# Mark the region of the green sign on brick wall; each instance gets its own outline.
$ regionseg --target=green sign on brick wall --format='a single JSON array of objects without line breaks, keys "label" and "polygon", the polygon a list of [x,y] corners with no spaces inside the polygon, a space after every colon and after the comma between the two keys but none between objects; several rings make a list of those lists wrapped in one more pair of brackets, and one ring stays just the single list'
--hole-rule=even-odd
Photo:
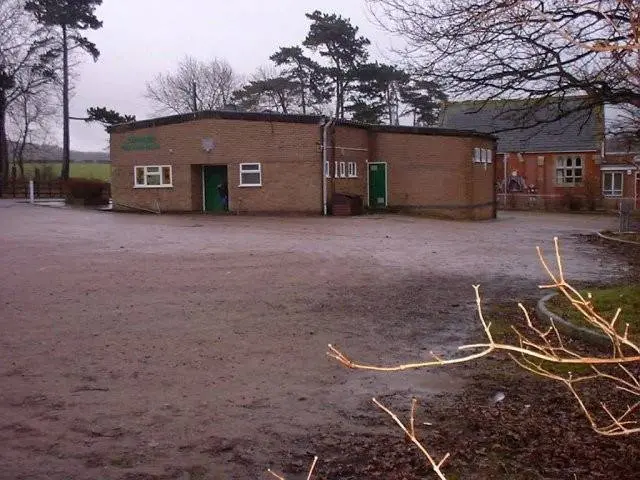
[{"label": "green sign on brick wall", "polygon": [[127,151],[138,150],[150,150],[159,149],[160,147],[153,135],[148,135],[146,136],[130,136],[127,138],[122,146],[122,149]]}]

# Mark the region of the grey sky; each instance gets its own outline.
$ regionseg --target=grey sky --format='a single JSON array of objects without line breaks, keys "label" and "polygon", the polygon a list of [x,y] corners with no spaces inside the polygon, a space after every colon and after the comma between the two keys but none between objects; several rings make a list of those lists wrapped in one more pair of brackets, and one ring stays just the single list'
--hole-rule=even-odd
[{"label": "grey sky", "polygon": [[[102,29],[87,34],[97,45],[102,53],[97,63],[85,58],[77,71],[76,90],[71,102],[71,116],[83,116],[88,106],[106,106],[122,113],[136,114],[139,119],[153,117],[153,108],[144,97],[145,84],[157,74],[174,68],[179,60],[186,54],[202,59],[216,57],[226,59],[239,74],[252,74],[257,67],[269,63],[268,57],[280,47],[298,44],[305,38],[309,23],[304,14],[316,9],[349,17],[372,42],[371,53],[374,58],[383,59],[393,42],[391,37],[377,28],[372,22],[364,0],[325,0],[321,2],[308,0],[105,0],[96,15],[105,23]],[[102,127],[72,120],[71,129],[71,142],[73,150],[101,150],[107,147],[108,136]]]}]

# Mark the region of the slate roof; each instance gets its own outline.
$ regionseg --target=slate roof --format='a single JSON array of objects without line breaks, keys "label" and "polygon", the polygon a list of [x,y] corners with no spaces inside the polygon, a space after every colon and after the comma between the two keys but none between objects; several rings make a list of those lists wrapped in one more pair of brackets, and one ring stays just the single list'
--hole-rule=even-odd
[{"label": "slate roof", "polygon": [[[441,125],[446,128],[468,129],[495,134],[498,138],[497,153],[518,152],[567,152],[600,151],[604,127],[602,108],[597,106],[580,111],[574,111],[577,106],[583,105],[584,97],[573,97],[559,101],[547,100],[535,103],[531,100],[505,100],[453,102],[446,105],[440,119]],[[549,123],[553,119],[564,114],[559,120]]]}]

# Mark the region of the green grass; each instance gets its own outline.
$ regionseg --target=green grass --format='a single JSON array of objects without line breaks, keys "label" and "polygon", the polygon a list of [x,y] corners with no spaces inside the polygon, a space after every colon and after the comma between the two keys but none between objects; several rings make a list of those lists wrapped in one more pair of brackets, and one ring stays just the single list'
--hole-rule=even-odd
[{"label": "green grass", "polygon": [[[111,173],[111,165],[108,163],[74,163],[73,161],[70,165],[70,177],[75,178],[83,178],[110,181]],[[50,168],[52,178],[56,178],[60,175],[61,167],[61,162],[49,162],[45,163],[24,163],[25,177],[29,178],[33,178],[35,168],[39,168],[41,176],[45,175],[45,169]]]},{"label": "green grass", "polygon": [[[597,313],[607,320],[612,319],[618,308],[623,309],[616,323],[619,332],[624,332],[625,324],[629,324],[630,337],[640,340],[640,284],[601,288],[587,289],[580,292],[586,297],[587,291],[592,294],[592,302]],[[582,314],[572,306],[563,295],[559,294],[548,302],[549,309],[564,319],[583,327],[589,327]]]}]

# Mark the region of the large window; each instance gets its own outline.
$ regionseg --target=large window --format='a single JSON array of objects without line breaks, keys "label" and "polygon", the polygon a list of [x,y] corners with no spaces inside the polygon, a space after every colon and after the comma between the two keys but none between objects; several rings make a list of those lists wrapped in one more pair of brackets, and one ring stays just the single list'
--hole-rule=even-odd
[{"label": "large window", "polygon": [[583,162],[581,156],[562,156],[556,158],[556,184],[559,185],[571,186],[582,183],[583,173]]},{"label": "large window", "polygon": [[137,188],[153,188],[172,187],[172,168],[168,165],[161,166],[134,166],[134,186]]},{"label": "large window", "polygon": [[240,166],[240,187],[258,187],[262,186],[261,171],[261,163],[241,163]]},{"label": "large window", "polygon": [[623,171],[604,171],[603,174],[603,188],[602,192],[604,197],[622,197],[623,193]]}]

